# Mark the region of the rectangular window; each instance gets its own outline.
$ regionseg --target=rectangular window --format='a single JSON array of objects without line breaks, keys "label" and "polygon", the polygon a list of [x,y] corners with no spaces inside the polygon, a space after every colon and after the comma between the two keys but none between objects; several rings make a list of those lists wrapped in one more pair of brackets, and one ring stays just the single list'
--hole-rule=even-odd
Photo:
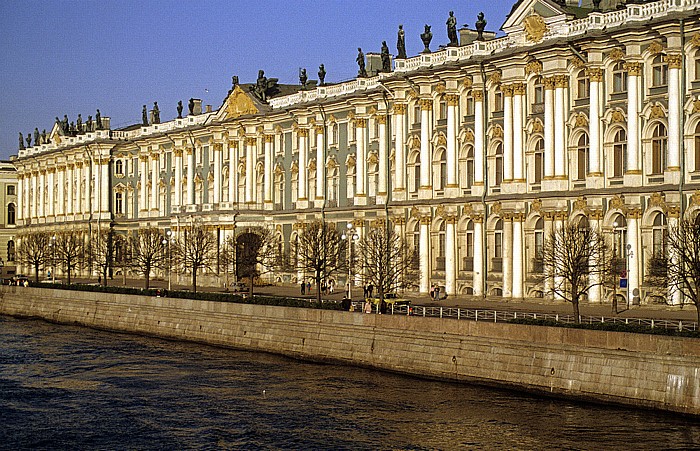
[{"label": "rectangular window", "polygon": [[16,195],[16,189],[15,185],[7,185],[7,194],[8,196],[12,196]]},{"label": "rectangular window", "polygon": [[626,92],[627,90],[627,82],[626,73],[621,71],[613,73],[613,92],[617,93]]},{"label": "rectangular window", "polygon": [[578,78],[578,90],[577,88],[578,99],[585,99],[590,97],[590,81],[588,77]]},{"label": "rectangular window", "polygon": [[503,94],[500,90],[495,92],[494,99],[494,110],[495,112],[499,112],[503,111]]},{"label": "rectangular window", "polygon": [[474,99],[472,96],[470,96],[466,98],[466,115],[470,116],[475,114]]},{"label": "rectangular window", "polygon": [[543,154],[540,152],[535,153],[534,168],[535,172],[534,177],[534,183],[541,183],[542,179],[543,171]]},{"label": "rectangular window", "polygon": [[544,102],[544,87],[541,85],[537,85],[536,87],[535,85],[534,96],[534,103],[537,104],[543,104]]}]

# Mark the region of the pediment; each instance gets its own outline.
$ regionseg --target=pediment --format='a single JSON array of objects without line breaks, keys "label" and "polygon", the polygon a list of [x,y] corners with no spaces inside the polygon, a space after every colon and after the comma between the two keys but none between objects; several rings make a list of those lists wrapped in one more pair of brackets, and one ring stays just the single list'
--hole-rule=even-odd
[{"label": "pediment", "polygon": [[243,90],[240,85],[236,85],[231,91],[227,97],[217,115],[217,120],[223,120],[236,118],[241,116],[257,114],[261,112],[256,101],[252,98],[252,94]]},{"label": "pediment", "polygon": [[522,0],[516,4],[504,23],[501,28],[507,35],[514,31],[519,31],[524,28],[533,26],[537,27],[539,20],[536,18],[541,18],[543,22],[558,16],[566,16],[566,12],[557,4],[549,0]]}]

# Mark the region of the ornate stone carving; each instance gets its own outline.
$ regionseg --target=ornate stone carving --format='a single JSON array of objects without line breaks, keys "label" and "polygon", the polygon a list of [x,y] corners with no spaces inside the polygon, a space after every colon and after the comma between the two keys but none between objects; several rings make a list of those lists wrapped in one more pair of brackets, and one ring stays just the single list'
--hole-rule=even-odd
[{"label": "ornate stone carving", "polygon": [[577,127],[584,127],[588,126],[588,119],[584,113],[580,113],[576,116],[575,125]]},{"label": "ornate stone carving", "polygon": [[363,118],[357,118],[355,124],[357,128],[366,128],[367,124],[367,119]]},{"label": "ornate stone carving", "polygon": [[309,129],[299,128],[297,131],[298,136],[301,137],[308,137],[309,133]]},{"label": "ornate stone carving", "polygon": [[625,56],[625,52],[622,49],[618,48],[613,48],[608,55],[608,58],[614,61],[619,61],[624,59],[626,55]]},{"label": "ornate stone carving", "polygon": [[526,91],[526,87],[524,83],[516,83],[512,85],[513,89],[513,94],[516,95],[525,95]]},{"label": "ornate stone carving", "polygon": [[471,203],[466,203],[468,204],[465,204],[462,210],[462,213],[467,216],[471,216],[474,211]]},{"label": "ornate stone carving", "polygon": [[444,96],[448,106],[458,106],[459,102],[459,96],[455,94],[448,94]]},{"label": "ornate stone carving", "polygon": [[577,57],[574,57],[569,59],[569,63],[574,67],[578,69],[582,69],[586,67],[586,62],[581,59]]},{"label": "ornate stone carving", "polygon": [[697,113],[700,112],[700,99],[698,99],[693,102],[693,113]]},{"label": "ornate stone carving", "polygon": [[668,207],[665,200],[665,195],[659,192],[655,192],[650,195],[649,201],[649,208],[659,208],[666,213]]},{"label": "ornate stone carving", "polygon": [[650,119],[655,119],[664,118],[665,114],[663,109],[661,105],[657,103],[657,104],[653,105],[651,109],[650,115]]},{"label": "ornate stone carving", "polygon": [[609,205],[610,209],[617,210],[621,210],[619,211],[625,212],[627,211],[627,207],[624,200],[624,195],[614,195],[610,201]]},{"label": "ornate stone carving", "polygon": [[474,90],[472,91],[472,95],[473,97],[475,102],[482,102],[483,100],[483,91],[479,90]]},{"label": "ornate stone carving", "polygon": [[[682,56],[679,54],[669,54],[665,56],[665,59],[669,69],[681,69],[682,67]],[[700,74],[696,74],[696,75],[700,75]]]},{"label": "ornate stone carving", "polygon": [[534,124],[533,122],[532,131],[534,133],[543,133],[544,131],[543,125],[541,121],[537,120],[535,120]]},{"label": "ornate stone carving", "polygon": [[323,135],[324,133],[324,126],[322,125],[315,125],[314,129],[315,133],[319,135]]},{"label": "ornate stone carving", "polygon": [[602,68],[594,67],[592,67],[587,69],[587,73],[591,82],[602,82],[603,78],[604,72]]},{"label": "ornate stone carving", "polygon": [[445,136],[441,134],[440,134],[437,139],[437,145],[440,146],[446,146],[447,142]]},{"label": "ornate stone carving", "polygon": [[503,210],[502,205],[500,201],[495,201],[491,207],[491,213],[495,215],[499,216],[502,214]]},{"label": "ornate stone carving", "polygon": [[264,135],[264,142],[267,143],[273,143],[274,141],[274,135],[269,134],[265,134],[267,135]]},{"label": "ornate stone carving", "polygon": [[692,46],[696,47],[700,47],[700,32],[694,34],[690,41],[690,42]]},{"label": "ornate stone carving", "polygon": [[553,76],[549,77],[544,77],[543,82],[544,88],[550,90],[554,89],[555,85],[555,78],[556,77]]},{"label": "ornate stone carving", "polygon": [[624,123],[625,121],[625,117],[623,112],[618,109],[617,109],[612,112],[611,117],[611,122],[614,123]]},{"label": "ornate stone carving", "polygon": [[432,110],[433,106],[433,104],[432,99],[426,98],[420,98],[419,101],[420,109],[424,111],[428,111]]},{"label": "ornate stone carving", "polygon": [[468,130],[465,132],[464,139],[467,142],[473,142],[474,140],[474,133],[471,131],[473,130]]},{"label": "ornate stone carving", "polygon": [[489,79],[492,83],[497,85],[500,84],[502,75],[500,70],[496,70],[491,73]]},{"label": "ornate stone carving", "polygon": [[254,103],[248,95],[244,93],[240,85],[237,85],[229,96],[226,102],[226,113],[228,118],[236,118],[244,115],[255,114],[259,112]]},{"label": "ornate stone carving", "polygon": [[555,75],[555,87],[558,88],[567,88],[569,83],[569,79],[568,75],[561,74],[559,75]]},{"label": "ornate stone carving", "polygon": [[394,104],[393,109],[395,114],[397,115],[401,115],[405,114],[406,110],[406,104],[400,103],[396,103],[398,104]]},{"label": "ornate stone carving", "polygon": [[700,190],[696,190],[690,197],[689,206],[691,207],[696,206],[700,206]]},{"label": "ornate stone carving", "polygon": [[663,47],[661,43],[657,41],[652,41],[649,45],[647,49],[651,55],[657,55],[662,52],[663,52]]},{"label": "ornate stone carving", "polygon": [[543,18],[539,14],[535,13],[524,19],[525,36],[528,41],[535,43],[540,42],[548,30],[548,28]]},{"label": "ornate stone carving", "polygon": [[413,218],[420,220],[421,215],[420,212],[416,206],[413,206],[410,212],[410,217]]},{"label": "ornate stone carving", "polygon": [[[252,147],[256,146],[256,143],[257,141],[255,137],[247,137],[246,140],[246,145]],[[308,130],[305,130],[307,133],[308,135]]]},{"label": "ornate stone carving", "polygon": [[532,211],[539,212],[541,212],[542,208],[542,203],[541,199],[537,198],[532,201],[531,206]]},{"label": "ornate stone carving", "polygon": [[377,115],[379,116],[375,116],[375,121],[380,125],[386,125],[386,116],[382,115]]},{"label": "ornate stone carving", "polygon": [[472,87],[473,83],[472,77],[468,76],[466,76],[462,83],[462,85],[465,89],[469,89]]},{"label": "ornate stone carving", "polygon": [[589,211],[587,200],[585,196],[581,196],[576,199],[573,204],[573,210],[575,211],[579,211],[583,212],[587,214]]},{"label": "ornate stone carving", "polygon": [[436,93],[441,94],[443,94],[446,90],[446,86],[444,82],[441,82],[437,84],[434,89]]},{"label": "ornate stone carving", "polygon": [[439,204],[435,211],[435,216],[438,217],[444,218],[447,216],[447,212],[444,205],[441,204],[440,206]]},{"label": "ornate stone carving", "polygon": [[537,60],[532,60],[527,63],[525,67],[525,71],[526,75],[535,74],[540,74],[542,71],[543,67],[541,62]]},{"label": "ornate stone carving", "polygon": [[501,90],[503,94],[504,97],[512,97],[513,93],[513,85],[501,85]]},{"label": "ornate stone carving", "polygon": [[642,64],[638,62],[628,62],[624,64],[625,71],[626,70],[627,71],[629,76],[640,76],[642,71]]},{"label": "ornate stone carving", "polygon": [[503,137],[503,131],[501,127],[500,126],[496,126],[493,130],[493,134],[492,132],[494,138],[499,138]]}]

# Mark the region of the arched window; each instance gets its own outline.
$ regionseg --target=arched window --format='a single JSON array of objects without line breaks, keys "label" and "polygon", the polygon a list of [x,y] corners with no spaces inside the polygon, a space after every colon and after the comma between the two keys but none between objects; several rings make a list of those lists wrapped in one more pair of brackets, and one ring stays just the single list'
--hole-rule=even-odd
[{"label": "arched window", "polygon": [[[613,226],[613,247],[612,251],[616,260],[621,260],[624,264],[625,260],[625,252],[627,229],[626,219],[623,215],[617,214],[614,218],[612,226]],[[623,268],[626,265],[622,264]]]},{"label": "arched window", "polygon": [[536,141],[534,149],[534,183],[537,184],[541,183],[544,177],[544,140],[540,138]]},{"label": "arched window", "polygon": [[123,195],[121,192],[117,192],[116,194],[115,192],[115,214],[123,214]]},{"label": "arched window", "polygon": [[537,273],[541,273],[543,270],[544,244],[544,218],[539,218],[535,224],[534,231],[534,253],[533,272]]},{"label": "arched window", "polygon": [[654,219],[652,230],[652,258],[666,258],[667,228],[667,223],[665,215],[659,212]]},{"label": "arched window", "polygon": [[694,75],[694,80],[696,81],[700,81],[700,50],[697,50],[695,54],[694,67],[695,71]]},{"label": "arched window", "polygon": [[695,128],[694,139],[694,145],[695,165],[695,171],[700,171],[700,121]]},{"label": "arched window", "polygon": [[463,270],[468,271],[473,271],[474,242],[474,225],[473,221],[469,221],[467,224],[465,236],[465,244],[463,262]]},{"label": "arched window", "polygon": [[14,225],[16,224],[15,205],[14,203],[10,203],[7,207],[7,224],[10,225]]},{"label": "arched window", "polygon": [[420,185],[420,155],[418,152],[414,152],[413,158],[409,164],[409,191],[413,193],[417,193]]},{"label": "arched window", "polygon": [[589,171],[589,138],[587,133],[583,133],[578,139],[577,148],[577,180],[585,180],[586,176]]},{"label": "arched window", "polygon": [[652,137],[652,174],[661,174],[666,166],[667,140],[667,134],[666,127],[662,124],[657,124],[654,129]]},{"label": "arched window", "polygon": [[502,272],[503,242],[503,220],[499,219],[496,223],[494,229],[494,258],[492,266],[492,269],[497,272]]},{"label": "arched window", "polygon": [[475,113],[475,109],[474,98],[471,91],[470,91],[465,98],[465,115],[468,116],[473,116]]},{"label": "arched window", "polygon": [[577,76],[577,99],[586,99],[590,97],[590,79],[585,69],[580,70]]},{"label": "arched window", "polygon": [[447,116],[447,105],[446,101],[443,99],[439,102],[439,119],[442,120],[446,120]]},{"label": "arched window", "polygon": [[413,228],[412,235],[412,247],[414,256],[412,264],[413,269],[418,269],[420,266],[420,224],[417,220]]},{"label": "arched window", "polygon": [[666,86],[667,84],[668,66],[664,59],[663,55],[657,55],[652,62],[652,87]]},{"label": "arched window", "polygon": [[124,175],[123,165],[123,161],[121,159],[117,159],[115,163],[115,174],[118,175]]},{"label": "arched window", "polygon": [[14,262],[16,253],[15,248],[15,244],[13,240],[9,240],[7,246],[7,261],[10,262]]},{"label": "arched window", "polygon": [[438,250],[436,260],[436,270],[441,271],[445,271],[445,257],[446,235],[446,221],[442,221],[438,234]]},{"label": "arched window", "polygon": [[612,72],[613,81],[612,92],[615,93],[621,93],[627,91],[627,73],[625,70],[623,62],[619,62],[613,67]]},{"label": "arched window", "polygon": [[[543,106],[544,102],[544,87],[543,82],[541,77],[538,77],[535,82],[534,87],[534,92],[533,105],[539,105]],[[539,113],[543,112],[543,107],[538,109],[534,107],[534,113]]]},{"label": "arched window", "polygon": [[627,143],[626,133],[624,129],[620,129],[615,135],[613,146],[613,177],[622,177],[625,166],[625,159]]},{"label": "arched window", "polygon": [[504,105],[503,100],[503,94],[499,87],[495,92],[494,95],[494,112],[502,112],[503,110]]},{"label": "arched window", "polygon": [[467,188],[469,188],[473,185],[474,181],[475,170],[474,161],[474,150],[473,146],[469,146],[467,151],[466,170],[466,174]]},{"label": "arched window", "polygon": [[434,176],[433,185],[437,190],[441,190],[445,188],[447,181],[447,174],[446,153],[445,149],[439,149],[436,154],[433,167],[434,171],[433,176]]},{"label": "arched window", "polygon": [[338,124],[336,123],[335,122],[332,126],[331,140],[331,144],[337,144],[339,143],[338,138],[339,140],[338,135],[339,131],[338,130]]},{"label": "arched window", "polygon": [[494,186],[500,186],[503,181],[503,146],[501,142],[499,142],[496,147],[495,152],[495,173]]}]

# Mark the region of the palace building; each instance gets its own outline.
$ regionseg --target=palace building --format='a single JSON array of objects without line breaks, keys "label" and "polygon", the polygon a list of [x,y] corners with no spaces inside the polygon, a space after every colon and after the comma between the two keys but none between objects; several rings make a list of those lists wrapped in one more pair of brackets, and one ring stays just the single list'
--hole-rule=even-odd
[{"label": "palace building", "polygon": [[[619,1],[523,0],[516,3],[502,26],[503,35],[466,29],[459,30],[460,43],[406,58],[394,58],[392,69],[338,84],[283,85],[261,74],[256,84],[234,84],[220,108],[209,111],[192,99],[188,116],[161,123],[154,116],[140,124],[112,131],[104,117],[100,128],[88,123],[67,131],[58,121],[47,140],[21,151],[13,161],[18,173],[17,222],[22,231],[113,228],[116,233],[128,233],[146,225],[175,231],[195,217],[216,229],[222,241],[238,227],[261,225],[273,226],[287,247],[303,224],[322,217],[344,229],[349,223],[360,236],[389,217],[397,231],[419,252],[420,279],[416,289],[426,293],[432,284],[444,285],[449,294],[512,298],[542,296],[540,255],[546,234],[565,221],[585,221],[606,235],[626,264],[630,296],[641,303],[658,302],[662,287],[655,287],[648,276],[651,260],[663,256],[666,231],[682,217],[694,217],[700,208],[700,0]],[[611,294],[599,287],[590,292],[588,302],[609,302]],[[296,283],[298,274],[277,274],[275,280]]]}]

